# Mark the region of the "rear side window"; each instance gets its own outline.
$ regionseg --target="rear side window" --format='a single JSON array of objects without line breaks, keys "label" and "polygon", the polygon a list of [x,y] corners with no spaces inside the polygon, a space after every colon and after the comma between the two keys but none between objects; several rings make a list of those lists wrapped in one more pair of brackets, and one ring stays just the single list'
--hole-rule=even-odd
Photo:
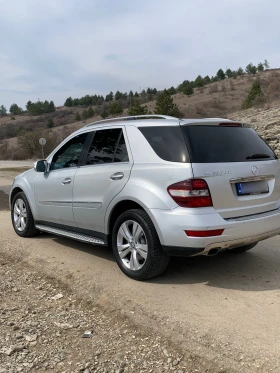
[{"label": "rear side window", "polygon": [[118,128],[114,129],[100,130],[95,132],[89,151],[87,156],[86,165],[102,164],[106,163],[121,162],[125,162],[129,160],[122,129]]},{"label": "rear side window", "polygon": [[189,155],[187,149],[186,144],[181,128],[178,126],[156,126],[154,127],[139,127],[139,129],[145,137],[154,151],[161,159],[172,162],[179,162],[184,163],[189,162]]},{"label": "rear side window", "polygon": [[265,142],[252,128],[242,127],[213,126],[209,125],[205,126],[201,125],[193,125],[189,126],[181,126],[187,142],[188,148],[190,154],[191,162],[196,163],[209,163],[232,162],[261,161],[275,159],[277,158],[275,154]]}]

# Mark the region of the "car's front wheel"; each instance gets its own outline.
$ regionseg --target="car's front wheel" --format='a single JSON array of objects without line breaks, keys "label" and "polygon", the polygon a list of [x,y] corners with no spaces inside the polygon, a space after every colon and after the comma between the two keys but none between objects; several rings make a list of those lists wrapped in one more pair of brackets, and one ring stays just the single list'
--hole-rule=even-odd
[{"label": "car's front wheel", "polygon": [[134,209],[124,212],[117,220],[113,228],[112,237],[112,245],[114,254],[117,262],[121,270],[128,276],[136,280],[145,280],[160,275],[167,267],[169,262],[169,258],[164,252],[161,246],[157,233],[151,220],[147,213],[145,211],[138,209]]},{"label": "car's front wheel", "polygon": [[36,235],[40,232],[36,229],[33,217],[28,200],[23,192],[18,192],[14,197],[12,203],[11,213],[12,223],[15,231],[19,236],[24,237],[31,237]]}]

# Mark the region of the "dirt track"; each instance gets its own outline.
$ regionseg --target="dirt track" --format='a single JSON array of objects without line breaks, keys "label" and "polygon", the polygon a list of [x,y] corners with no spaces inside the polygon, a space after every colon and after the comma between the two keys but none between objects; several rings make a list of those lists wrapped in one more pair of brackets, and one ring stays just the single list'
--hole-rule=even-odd
[{"label": "dirt track", "polygon": [[[226,372],[280,372],[280,238],[276,237],[259,244],[252,252],[238,256],[226,254],[210,258],[206,257],[187,259],[173,259],[167,272],[159,278],[143,283],[130,280],[120,272],[109,249],[96,247],[48,235],[44,235],[31,239],[20,239],[12,230],[9,211],[5,211],[7,205],[4,194],[0,192],[0,229],[1,243],[0,254],[8,255],[14,259],[18,258],[33,266],[39,271],[55,277],[67,284],[82,297],[88,297],[106,310],[117,310],[137,324],[159,329],[169,339],[180,344],[187,353],[213,363],[208,366],[224,367]],[[0,179],[0,189],[8,190],[9,180]]]}]

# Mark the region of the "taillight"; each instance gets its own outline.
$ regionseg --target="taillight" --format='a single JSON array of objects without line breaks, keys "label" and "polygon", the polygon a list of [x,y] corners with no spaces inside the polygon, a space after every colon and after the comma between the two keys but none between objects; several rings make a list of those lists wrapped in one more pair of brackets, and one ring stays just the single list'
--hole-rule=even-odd
[{"label": "taillight", "polygon": [[167,188],[168,192],[172,198],[179,206],[183,207],[194,208],[205,207],[209,207],[213,205],[210,193],[209,188],[206,181],[202,179],[189,179],[191,180],[182,181],[172,185]]}]

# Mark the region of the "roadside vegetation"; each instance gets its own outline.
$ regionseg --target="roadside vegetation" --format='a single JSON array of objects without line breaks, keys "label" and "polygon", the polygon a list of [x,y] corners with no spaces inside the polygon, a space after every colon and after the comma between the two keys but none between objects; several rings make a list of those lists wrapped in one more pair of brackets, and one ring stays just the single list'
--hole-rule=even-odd
[{"label": "roadside vegetation", "polygon": [[140,92],[129,91],[129,93],[118,91],[114,94],[112,91],[106,95],[87,95],[80,98],[67,97],[63,107],[56,107],[53,101],[47,101],[27,102],[25,110],[14,103],[9,108],[10,115],[4,105],[0,105],[0,159],[13,159],[17,160],[40,157],[41,149],[37,139],[44,136],[47,140],[46,155],[50,152],[70,133],[91,121],[115,116],[130,115],[160,114],[188,118],[215,117],[225,117],[228,113],[250,108],[267,106],[280,101],[280,75],[278,71],[269,69],[269,62],[265,61],[256,65],[250,63],[244,68],[240,67],[235,70],[219,68],[216,75],[211,77],[198,75],[193,81],[185,80],[176,87],[172,87],[159,91],[155,88],[144,89]]}]

